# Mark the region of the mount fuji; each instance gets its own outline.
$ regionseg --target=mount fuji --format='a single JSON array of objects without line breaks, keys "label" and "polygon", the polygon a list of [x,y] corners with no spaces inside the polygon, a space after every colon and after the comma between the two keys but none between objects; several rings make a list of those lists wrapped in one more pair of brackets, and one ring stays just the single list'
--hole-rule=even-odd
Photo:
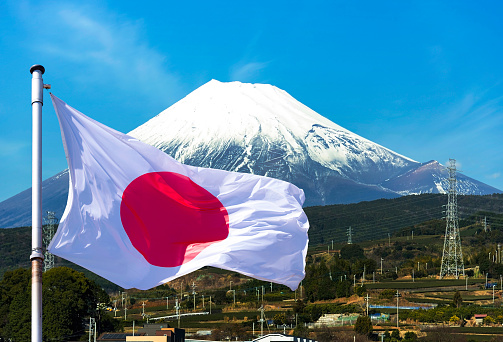
[{"label": "mount fuji", "polygon": [[[445,193],[448,187],[448,170],[436,161],[420,163],[397,153],[353,133],[322,116],[296,100],[286,92],[271,85],[234,82],[226,83],[212,80],[194,91],[181,100],[129,133],[133,137],[158,148],[185,164],[263,175],[288,181],[303,189],[306,194],[305,206],[347,203],[425,193]],[[28,189],[0,203],[0,227],[12,227],[30,224],[31,189]],[[55,211],[57,216],[62,214],[66,201],[68,182],[68,172],[64,171],[43,182],[43,209]],[[479,195],[497,193],[501,191],[464,175],[457,174],[457,193]]]}]

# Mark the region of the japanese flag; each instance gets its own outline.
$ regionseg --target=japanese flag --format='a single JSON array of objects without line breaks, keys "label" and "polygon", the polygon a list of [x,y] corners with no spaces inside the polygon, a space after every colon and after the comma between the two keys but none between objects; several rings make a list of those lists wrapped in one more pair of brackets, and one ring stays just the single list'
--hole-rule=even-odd
[{"label": "japanese flag", "polygon": [[308,241],[308,220],[302,209],[304,194],[302,190],[287,182],[260,176],[183,165],[161,151],[136,139],[112,129],[82,114],[51,94],[61,128],[62,138],[68,162],[70,178],[68,201],[57,232],[49,247],[50,252],[80,265],[125,288],[149,289],[206,266],[212,266],[234,271],[259,279],[284,284],[294,290],[303,278]]}]

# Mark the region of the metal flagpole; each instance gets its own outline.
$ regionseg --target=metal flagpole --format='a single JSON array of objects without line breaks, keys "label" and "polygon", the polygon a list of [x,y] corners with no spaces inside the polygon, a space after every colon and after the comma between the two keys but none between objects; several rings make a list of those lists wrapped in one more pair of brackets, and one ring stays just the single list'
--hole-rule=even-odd
[{"label": "metal flagpole", "polygon": [[44,88],[42,76],[45,71],[44,67],[40,65],[33,65],[30,69],[32,76],[32,251],[30,256],[32,272],[31,329],[31,342],[42,342],[42,272],[44,256],[42,246],[42,200],[41,196],[42,168],[41,158],[42,146],[42,126],[43,87]]}]

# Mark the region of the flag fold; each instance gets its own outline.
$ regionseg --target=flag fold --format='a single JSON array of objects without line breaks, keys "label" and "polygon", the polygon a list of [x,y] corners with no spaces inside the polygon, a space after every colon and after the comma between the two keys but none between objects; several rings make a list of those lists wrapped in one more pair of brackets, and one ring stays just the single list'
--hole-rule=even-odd
[{"label": "flag fold", "polygon": [[262,176],[189,166],[180,163],[165,153],[132,137],[114,130],[84,115],[51,94],[60,125],[63,143],[69,167],[70,184],[67,204],[56,233],[49,247],[50,252],[73,262],[125,288],[149,289],[206,266],[212,266],[238,272],[261,280],[281,283],[295,290],[305,274],[305,260],[308,242],[308,220],[302,209],[304,194],[302,190],[287,182]]}]

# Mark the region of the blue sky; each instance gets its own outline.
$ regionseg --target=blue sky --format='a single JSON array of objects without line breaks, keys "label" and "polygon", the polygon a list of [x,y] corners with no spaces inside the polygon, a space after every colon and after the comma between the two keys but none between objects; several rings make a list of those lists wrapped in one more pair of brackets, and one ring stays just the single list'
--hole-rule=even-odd
[{"label": "blue sky", "polygon": [[[7,1],[0,3],[0,64],[2,87],[0,94],[0,202],[31,186],[31,152],[30,65],[41,64],[46,68],[44,83],[50,83],[54,94],[86,114],[122,132],[130,131],[211,79],[272,84],[287,91],[296,99],[345,128],[408,157],[423,162],[435,159],[446,166],[449,158],[457,159],[459,167],[466,175],[503,190],[503,44],[502,3],[497,1],[478,2],[468,1],[389,1],[252,1],[87,1],[83,4],[59,1]],[[43,117],[43,178],[48,178],[67,167],[56,117],[46,93]]]}]

